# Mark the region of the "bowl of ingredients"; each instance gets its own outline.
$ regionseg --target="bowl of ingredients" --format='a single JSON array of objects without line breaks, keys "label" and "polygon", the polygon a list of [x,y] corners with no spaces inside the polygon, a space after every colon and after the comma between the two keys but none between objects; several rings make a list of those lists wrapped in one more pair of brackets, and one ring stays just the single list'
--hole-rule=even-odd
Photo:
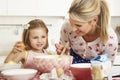
[{"label": "bowl of ingredients", "polygon": [[9,69],[7,70],[3,70],[1,73],[1,74],[5,79],[10,80],[29,80],[33,78],[37,72],[37,70],[31,69]]},{"label": "bowl of ingredients", "polygon": [[72,73],[76,80],[92,80],[91,71],[91,64],[89,63],[77,63],[79,64],[74,64],[70,65],[70,69]]},{"label": "bowl of ingredients", "polygon": [[34,62],[34,63],[36,67],[41,73],[45,73],[48,72],[48,73],[52,71],[52,69],[56,68],[58,70],[56,71],[60,73],[61,72],[69,69],[71,64],[72,64],[73,57],[68,55],[42,55],[40,56],[36,56],[33,58]]}]

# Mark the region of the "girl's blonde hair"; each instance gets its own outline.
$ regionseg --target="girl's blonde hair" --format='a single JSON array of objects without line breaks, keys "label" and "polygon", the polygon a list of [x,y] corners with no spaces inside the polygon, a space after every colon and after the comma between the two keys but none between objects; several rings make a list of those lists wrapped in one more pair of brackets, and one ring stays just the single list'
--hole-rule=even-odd
[{"label": "girl's blonde hair", "polygon": [[[30,50],[32,48],[30,42],[29,37],[31,29],[32,30],[38,28],[40,28],[46,31],[46,32],[48,38],[48,28],[47,27],[43,21],[39,19],[36,19],[32,20],[28,23],[23,32],[23,36],[22,40],[25,46],[26,46],[26,50]],[[47,43],[45,47],[44,48],[45,50],[48,46],[48,40],[47,38]]]},{"label": "girl's blonde hair", "polygon": [[98,28],[96,29],[100,29],[100,38],[101,42],[105,43],[106,41],[107,43],[108,37],[108,32],[107,32],[109,21],[109,16],[110,18],[109,14],[109,10],[107,4],[105,0],[73,0],[73,1],[69,10],[69,15],[72,19],[82,22],[88,22],[94,18],[96,16],[98,16],[98,21],[96,25]]}]

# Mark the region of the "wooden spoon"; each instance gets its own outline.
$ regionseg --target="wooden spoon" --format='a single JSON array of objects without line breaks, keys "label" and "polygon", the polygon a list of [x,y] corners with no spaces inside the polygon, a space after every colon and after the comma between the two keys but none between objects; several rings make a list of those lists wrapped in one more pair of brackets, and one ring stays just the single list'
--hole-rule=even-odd
[{"label": "wooden spoon", "polygon": [[69,45],[69,42],[67,42],[64,47],[60,55],[64,55],[64,54],[66,50]]}]

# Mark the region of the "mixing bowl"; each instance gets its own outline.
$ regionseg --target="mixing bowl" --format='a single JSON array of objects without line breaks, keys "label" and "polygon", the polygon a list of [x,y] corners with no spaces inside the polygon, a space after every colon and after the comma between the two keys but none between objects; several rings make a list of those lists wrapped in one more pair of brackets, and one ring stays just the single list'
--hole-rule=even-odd
[{"label": "mixing bowl", "polygon": [[92,80],[91,71],[91,64],[89,63],[77,63],[79,64],[74,64],[70,65],[70,69],[72,73],[76,80]]},{"label": "mixing bowl", "polygon": [[3,63],[5,64],[0,64],[0,71],[1,71],[9,69],[17,69],[21,68],[21,64],[13,64]]},{"label": "mixing bowl", "polygon": [[38,70],[43,73],[48,72],[52,72],[50,71],[54,68],[59,69],[60,68],[64,70],[64,71],[70,68],[70,66],[72,63],[73,57],[72,56],[64,55],[40,55],[42,56],[37,56],[33,58],[34,62],[35,65]]},{"label": "mixing bowl", "polygon": [[5,79],[10,80],[29,80],[34,77],[37,72],[37,70],[31,69],[10,69],[6,70],[3,70],[1,73]]}]

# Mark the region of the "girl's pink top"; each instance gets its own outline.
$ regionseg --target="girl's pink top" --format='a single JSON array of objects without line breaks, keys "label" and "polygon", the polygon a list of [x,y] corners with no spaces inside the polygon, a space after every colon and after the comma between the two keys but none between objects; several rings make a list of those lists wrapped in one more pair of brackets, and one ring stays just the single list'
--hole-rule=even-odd
[{"label": "girl's pink top", "polygon": [[46,55],[48,53],[44,50],[43,49],[43,53],[38,53],[32,51],[32,50],[28,50],[30,51],[27,51],[27,54],[25,64],[22,66],[25,68],[37,69],[36,68],[34,65],[33,57],[35,56]]}]

